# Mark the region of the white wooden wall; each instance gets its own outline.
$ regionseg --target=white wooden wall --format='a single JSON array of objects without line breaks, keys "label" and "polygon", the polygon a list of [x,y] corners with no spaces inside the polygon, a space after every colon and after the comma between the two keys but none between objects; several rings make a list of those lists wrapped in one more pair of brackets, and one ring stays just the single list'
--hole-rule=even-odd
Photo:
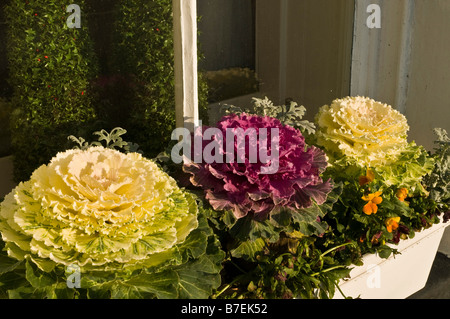
[{"label": "white wooden wall", "polygon": [[[432,130],[436,127],[440,127],[450,131],[450,43],[449,39],[450,29],[450,0],[398,0],[394,1],[372,0],[356,0],[354,40],[352,62],[351,95],[364,95],[389,104],[405,114],[411,128],[409,135],[410,139],[432,151],[435,137]],[[368,16],[366,9],[369,4],[378,4],[381,9],[381,28],[371,29],[367,27],[366,22]]]}]

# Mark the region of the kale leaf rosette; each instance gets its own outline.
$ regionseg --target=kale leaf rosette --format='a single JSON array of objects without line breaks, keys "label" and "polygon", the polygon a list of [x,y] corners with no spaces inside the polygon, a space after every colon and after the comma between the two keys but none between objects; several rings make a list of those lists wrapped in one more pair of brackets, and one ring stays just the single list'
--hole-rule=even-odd
[{"label": "kale leaf rosette", "polygon": [[394,186],[420,192],[424,191],[420,180],[433,169],[433,161],[422,146],[417,146],[414,142],[408,143],[408,135],[409,127],[406,117],[389,105],[364,97],[358,96],[335,100],[330,106],[326,105],[321,108],[316,118],[318,129],[316,134],[317,144],[325,150],[330,159],[330,163],[334,170],[330,170],[335,176],[362,175],[366,175],[366,170],[370,168],[383,182],[386,187]]},{"label": "kale leaf rosette", "polygon": [[306,142],[305,138],[314,132],[314,125],[302,119],[306,109],[292,102],[289,106],[276,106],[267,98],[263,100],[254,99],[254,108],[244,110],[232,106],[225,109],[226,115],[213,127],[199,127],[193,133],[190,140],[195,142],[191,148],[190,161],[185,158],[183,169],[190,178],[192,191],[196,190],[204,199],[204,208],[208,207],[209,219],[217,234],[227,255],[222,272],[222,283],[212,298],[243,299],[315,298],[319,295],[324,298],[333,296],[336,284],[350,273],[346,267],[330,256],[336,250],[344,248],[347,244],[327,247],[325,252],[316,248],[316,241],[330,230],[324,219],[332,210],[342,191],[342,184],[333,182],[331,178],[322,178],[328,167],[327,156],[322,150]]},{"label": "kale leaf rosette", "polygon": [[393,250],[385,243],[398,243],[400,239],[405,239],[414,235],[414,232],[430,226],[439,221],[435,213],[435,204],[429,197],[424,185],[424,177],[432,172],[435,162],[424,148],[408,141],[409,126],[406,117],[389,105],[364,97],[357,97],[338,99],[320,109],[316,117],[317,132],[315,136],[316,142],[329,156],[330,167],[326,172],[337,182],[343,182],[345,186],[339,202],[334,208],[334,213],[328,216],[336,237],[344,241],[351,239],[358,243],[364,252],[377,250],[381,256],[388,257]]},{"label": "kale leaf rosette", "polygon": [[365,167],[385,166],[394,163],[407,146],[407,133],[409,129],[406,118],[390,106],[373,100],[361,97],[350,97],[343,99],[337,99],[329,106],[323,106],[319,112],[317,119],[319,129],[317,134],[318,144],[323,146],[337,159],[344,157],[358,165]]},{"label": "kale leaf rosette", "polygon": [[[195,135],[203,140],[200,152],[207,153],[213,141],[217,147],[215,157],[216,161],[208,162],[204,160],[202,162],[190,161],[184,165],[184,171],[191,174],[191,183],[203,189],[207,200],[214,210],[223,213],[220,218],[227,221],[233,234],[241,238],[270,238],[277,241],[280,229],[294,225],[304,234],[310,235],[323,233],[327,227],[321,222],[324,212],[317,207],[324,204],[333,188],[331,181],[322,179],[321,175],[327,168],[327,158],[324,152],[316,147],[306,145],[305,139],[299,130],[283,124],[277,119],[266,116],[243,114],[238,115],[233,114],[223,117],[216,126],[216,134],[211,138],[204,136],[208,128],[204,127],[201,131],[197,130]],[[265,159],[261,154],[269,155],[270,160]],[[274,227],[279,230],[273,232]],[[254,135],[248,133],[253,131]]]},{"label": "kale leaf rosette", "polygon": [[[36,296],[37,291],[47,297],[57,297],[64,292],[64,297],[141,298],[205,298],[220,282],[219,274],[222,254],[197,202],[193,195],[179,188],[174,180],[153,162],[136,153],[125,154],[115,150],[101,147],[92,147],[86,150],[70,150],[59,154],[47,165],[43,165],[34,172],[29,181],[22,183],[6,196],[0,207],[0,231],[5,245],[1,257],[15,266],[8,270],[18,273],[23,269],[27,281],[18,289],[8,289],[9,296]],[[66,282],[58,276],[75,266],[80,270],[80,290],[69,290]],[[7,271],[3,267],[0,273]]]}]

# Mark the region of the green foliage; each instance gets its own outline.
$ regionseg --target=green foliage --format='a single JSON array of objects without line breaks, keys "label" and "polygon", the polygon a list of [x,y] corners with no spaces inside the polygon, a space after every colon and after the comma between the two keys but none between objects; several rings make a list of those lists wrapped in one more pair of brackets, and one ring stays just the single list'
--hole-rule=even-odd
[{"label": "green foliage", "polygon": [[[139,149],[139,145],[131,142],[125,142],[121,136],[128,132],[124,129],[119,127],[113,129],[109,134],[106,130],[97,131],[92,134],[98,136],[97,141],[89,143],[82,137],[77,138],[72,135],[67,138],[78,145],[73,148],[85,150],[90,147],[97,146],[104,146],[104,147],[122,151],[125,153],[133,152],[142,153]],[[105,145],[102,144],[103,141]]]},{"label": "green foliage", "polygon": [[434,130],[437,137],[435,150],[433,157],[435,160],[435,166],[432,173],[425,177],[425,182],[427,188],[430,192],[430,198],[439,203],[440,209],[444,211],[450,209],[450,139],[446,131],[438,128]]},{"label": "green foliage", "polygon": [[306,113],[306,109],[304,106],[300,106],[295,102],[291,101],[288,105],[275,106],[271,100],[266,97],[265,99],[253,98],[253,105],[251,108],[243,109],[242,108],[230,105],[224,105],[221,109],[221,113],[228,114],[235,114],[246,113],[272,117],[278,119],[285,125],[289,125],[300,130],[305,135],[310,135],[315,133],[315,124],[303,119]]},{"label": "green foliage", "polygon": [[[12,100],[13,107],[12,124],[12,149],[15,156],[15,181],[27,180],[36,167],[48,162],[57,152],[70,148],[69,135],[85,136],[91,132],[102,129],[110,130],[119,126],[125,128],[133,141],[139,144],[147,156],[154,157],[170,142],[171,133],[175,126],[175,104],[172,0],[139,1],[135,0],[98,2],[80,1],[76,3],[82,8],[81,29],[69,29],[65,23],[69,15],[65,10],[72,1],[60,0],[50,2],[40,1],[12,1],[5,9],[8,27],[8,56],[11,76],[10,83],[15,90]],[[207,83],[199,73],[200,117],[207,124]],[[99,35],[93,31],[98,24],[98,11],[107,9],[116,13],[110,15],[110,25]],[[98,60],[103,53],[104,46],[109,47],[106,62]],[[109,39],[107,29],[113,34]]]},{"label": "green foliage", "polygon": [[[344,186],[342,194],[330,212],[323,218],[331,226],[318,241],[318,246],[325,250],[329,245],[333,246],[349,242],[354,244],[353,248],[339,252],[336,258],[345,264],[360,264],[363,255],[377,253],[380,257],[385,258],[397,253],[396,246],[400,241],[415,237],[415,233],[432,226],[440,222],[436,213],[436,203],[423,192],[419,190],[415,192],[411,191],[405,201],[399,200],[397,193],[402,184],[395,184],[391,186],[387,186],[383,175],[378,175],[375,171],[375,180],[365,185],[361,185],[357,178],[366,174],[363,170],[353,172],[349,169],[346,177],[342,179]],[[367,203],[362,197],[381,190],[382,202],[378,205],[378,211],[374,214],[367,214],[362,210]],[[390,218],[396,218],[400,217],[399,228],[389,231],[385,222]]]},{"label": "green foliage", "polygon": [[[331,249],[325,253],[316,246],[315,242],[328,228],[327,224],[319,220],[332,210],[342,191],[342,185],[337,183],[324,204],[320,205],[314,205],[310,208],[296,211],[281,211],[274,217],[263,222],[250,218],[236,219],[231,211],[215,211],[204,202],[205,207],[209,207],[208,214],[209,219],[219,237],[223,249],[227,254],[222,275],[223,283],[212,298],[266,298],[270,299],[293,298],[332,298],[341,279],[348,276],[350,269],[344,264],[339,264]],[[335,249],[349,245],[344,243]],[[317,224],[310,223],[312,217]]]},{"label": "green foliage", "polygon": [[[89,125],[96,117],[92,101],[92,93],[90,82],[97,73],[97,66],[85,20],[81,29],[69,29],[66,24],[67,17],[66,8],[72,2],[65,0],[51,1],[11,1],[5,8],[8,30],[7,48],[10,76],[10,84],[14,89],[12,100],[13,110],[12,121],[12,147],[14,155],[15,177],[17,181],[27,179],[35,168],[46,162],[58,151],[64,150],[67,135],[81,131]],[[82,7],[84,1],[77,2]]]},{"label": "green foliage", "polygon": [[153,298],[164,299],[207,299],[221,283],[220,272],[224,254],[219,248],[218,240],[208,225],[204,215],[199,214],[199,227],[191,233],[183,244],[176,251],[180,258],[177,266],[168,265],[164,267],[138,269],[132,272],[118,271],[80,271],[80,288],[67,286],[72,273],[66,267],[58,266],[51,270],[46,271],[42,269],[30,258],[20,261],[9,258],[4,248],[4,244],[0,239],[0,299],[12,298],[17,299],[149,299]]},{"label": "green foliage", "polygon": [[216,299],[222,298],[227,299],[289,299],[293,298],[308,299],[324,299],[333,298],[341,280],[349,276],[350,268],[340,263],[334,256],[336,250],[345,248],[348,244],[337,246],[324,252],[317,248],[313,237],[293,238],[285,236],[275,243],[270,243],[259,240],[255,243],[248,243],[247,248],[240,250],[240,254],[230,254],[226,262],[223,275],[225,284],[212,297]]}]

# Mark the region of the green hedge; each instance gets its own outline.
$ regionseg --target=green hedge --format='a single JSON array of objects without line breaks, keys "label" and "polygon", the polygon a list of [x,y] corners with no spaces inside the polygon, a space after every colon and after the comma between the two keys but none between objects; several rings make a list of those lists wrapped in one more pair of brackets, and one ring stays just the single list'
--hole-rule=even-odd
[{"label": "green hedge", "polygon": [[[96,117],[89,81],[97,75],[97,64],[86,23],[79,29],[70,29],[66,24],[69,14],[65,11],[71,0],[42,1],[10,1],[5,10],[8,27],[8,55],[10,83],[14,90],[12,101],[14,111],[11,119],[12,143],[16,181],[26,180],[38,166],[49,161],[55,153],[67,148],[67,135],[86,132]],[[80,6],[84,5],[84,0],[76,1]]]},{"label": "green hedge", "polygon": [[[81,29],[69,29],[66,24],[69,14],[65,8],[74,1],[68,0],[43,1],[12,1],[4,8],[8,26],[8,55],[10,74],[10,83],[13,88],[12,145],[16,181],[27,180],[33,170],[50,160],[57,152],[73,146],[66,138],[70,135],[81,136],[89,139],[94,131],[101,129],[111,130],[118,125],[128,131],[127,139],[139,144],[146,156],[152,157],[164,150],[170,141],[171,133],[175,126],[175,99],[172,0],[138,0],[108,1],[80,0],[76,2],[82,9]],[[207,124],[207,85],[200,73],[199,85],[200,117]]]}]

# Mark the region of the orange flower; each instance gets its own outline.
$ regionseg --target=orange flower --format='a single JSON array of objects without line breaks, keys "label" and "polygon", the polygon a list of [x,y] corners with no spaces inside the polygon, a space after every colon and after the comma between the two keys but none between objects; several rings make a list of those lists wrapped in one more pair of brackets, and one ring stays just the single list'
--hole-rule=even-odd
[{"label": "orange flower", "polygon": [[368,168],[366,174],[366,176],[360,176],[359,178],[359,182],[360,186],[362,186],[366,185],[370,183],[374,180],[375,176],[373,172],[370,168]]},{"label": "orange flower", "polygon": [[400,217],[392,217],[394,218],[390,218],[385,221],[386,227],[388,232],[391,233],[399,227]]},{"label": "orange flower", "polygon": [[363,207],[363,212],[368,215],[375,214],[376,214],[378,210],[378,206],[377,205],[381,204],[383,200],[380,196],[381,196],[382,192],[375,192],[377,193],[367,195],[362,197],[363,200],[369,202]]},{"label": "orange flower", "polygon": [[400,189],[396,192],[396,196],[400,201],[404,202],[408,194],[408,190],[406,188],[402,188]]}]

